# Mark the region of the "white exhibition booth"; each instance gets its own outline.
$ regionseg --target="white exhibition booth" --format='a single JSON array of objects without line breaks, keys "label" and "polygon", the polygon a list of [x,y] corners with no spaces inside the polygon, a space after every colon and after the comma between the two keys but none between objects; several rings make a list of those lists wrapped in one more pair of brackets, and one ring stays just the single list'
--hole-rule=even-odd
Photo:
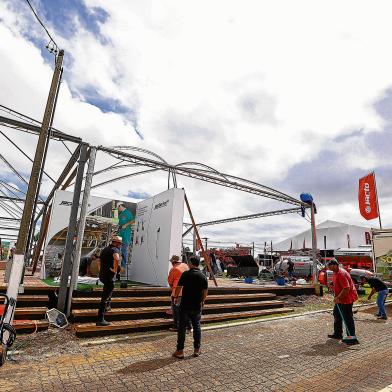
[{"label": "white exhibition booth", "polygon": [[169,260],[172,255],[176,255],[181,256],[182,237],[184,210],[184,189],[173,188],[141,202],[137,206],[133,242],[132,261],[129,267],[129,276],[131,280],[144,283],[160,286],[168,286],[167,279],[168,273],[171,266]]},{"label": "white exhibition booth", "polygon": [[[173,188],[136,204],[127,202],[127,208],[131,208],[136,215],[135,219],[131,262],[128,266],[128,280],[159,286],[168,286],[167,281],[168,272],[171,266],[169,260],[172,255],[181,256],[183,222],[184,212],[184,189]],[[58,239],[64,237],[69,221],[73,197],[73,192],[57,190],[53,199],[51,214],[44,249],[44,259],[56,257],[57,252],[61,253],[65,245],[64,241]],[[116,216],[108,217],[108,211],[115,209],[119,201],[102,197],[90,196],[87,210],[89,216],[93,215],[116,224],[118,220]],[[45,262],[41,271],[41,276],[45,275]]]}]

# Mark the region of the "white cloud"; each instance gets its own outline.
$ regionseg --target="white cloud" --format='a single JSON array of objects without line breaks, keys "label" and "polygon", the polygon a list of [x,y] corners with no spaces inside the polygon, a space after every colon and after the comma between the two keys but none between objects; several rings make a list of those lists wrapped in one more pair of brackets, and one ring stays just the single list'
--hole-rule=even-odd
[{"label": "white cloud", "polygon": [[[217,1],[211,2],[195,1],[137,2],[85,0],[90,7],[103,7],[110,17],[100,26],[104,42],[79,24],[73,39],[64,40],[58,27],[55,35],[72,60],[65,72],[55,123],[58,128],[82,137],[90,143],[110,145],[136,145],[153,150],[171,162],[200,161],[227,172],[267,184],[279,178],[283,179],[293,165],[308,162],[325,148],[342,153],[345,166],[367,170],[380,163],[374,152],[366,150],[361,137],[349,138],[343,143],[333,142],[334,138],[362,128],[364,133],[381,131],[384,123],[371,106],[389,85],[392,60],[387,51],[392,30],[389,17],[392,6],[388,1],[377,2],[377,6],[364,1],[332,1],[322,4],[311,1]],[[38,49],[21,36],[29,22],[22,17],[16,25],[16,14],[7,8],[7,2],[0,6],[3,19],[0,29],[1,82],[0,101],[34,117],[41,118],[51,75],[51,67],[44,62]],[[197,215],[203,220],[262,211],[267,204],[252,196],[181,179],[192,195],[203,194],[193,198]],[[92,88],[136,113],[144,142],[137,137],[127,116],[104,112],[85,101],[84,91]],[[154,193],[165,189],[166,177],[162,174],[139,177],[104,189],[124,193],[131,187],[135,191]],[[278,229],[245,223],[243,237],[274,236]],[[54,150],[50,164],[55,172],[59,172],[63,161],[59,148]],[[297,230],[292,217],[272,218],[286,226],[280,231]],[[32,153],[33,147],[26,138],[17,136],[18,141]],[[351,210],[345,216],[346,220],[355,219],[355,200],[351,200]],[[237,230],[227,230],[233,239]],[[104,166],[106,162],[99,160],[98,167]]]}]

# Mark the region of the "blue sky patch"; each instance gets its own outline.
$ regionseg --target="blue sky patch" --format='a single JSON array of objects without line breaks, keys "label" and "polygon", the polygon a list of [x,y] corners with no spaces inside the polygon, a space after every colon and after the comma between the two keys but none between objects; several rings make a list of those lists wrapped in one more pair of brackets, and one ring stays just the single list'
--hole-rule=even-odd
[{"label": "blue sky patch", "polygon": [[100,32],[100,24],[105,23],[109,16],[107,12],[103,9],[98,7],[88,8],[85,4],[83,0],[70,0],[64,1],[40,0],[38,7],[40,14],[65,38],[71,38],[76,33],[78,25],[77,20],[83,28],[97,36],[103,43],[108,41]]},{"label": "blue sky patch", "polygon": [[147,199],[151,197],[150,194],[143,192],[136,192],[130,191],[132,192],[128,192],[127,197],[133,198],[135,199],[142,200]]}]

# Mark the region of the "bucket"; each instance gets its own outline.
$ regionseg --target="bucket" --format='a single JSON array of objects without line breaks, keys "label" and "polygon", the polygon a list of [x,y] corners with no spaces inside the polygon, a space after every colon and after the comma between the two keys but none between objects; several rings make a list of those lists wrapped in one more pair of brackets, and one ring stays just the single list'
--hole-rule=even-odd
[{"label": "bucket", "polygon": [[276,279],[276,283],[280,286],[284,286],[285,285],[285,281],[284,277],[279,277]]}]

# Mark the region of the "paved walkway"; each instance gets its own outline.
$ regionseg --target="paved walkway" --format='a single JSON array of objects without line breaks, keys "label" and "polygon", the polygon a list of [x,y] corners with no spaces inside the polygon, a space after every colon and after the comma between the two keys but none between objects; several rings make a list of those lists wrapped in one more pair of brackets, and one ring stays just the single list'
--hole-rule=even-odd
[{"label": "paved walkway", "polygon": [[28,340],[19,339],[21,355],[15,356],[16,361],[8,361],[0,370],[0,391],[107,391],[157,391],[320,391],[378,391],[392,383],[392,321],[378,321],[370,314],[359,312],[356,316],[357,332],[361,345],[349,347],[338,342],[325,339],[327,334],[332,331],[332,316],[326,313],[205,331],[203,335],[203,354],[198,358],[189,357],[192,351],[189,336],[186,345],[186,359],[181,361],[170,358],[175,346],[175,336],[167,333],[147,337],[131,338],[126,341],[89,345],[93,340],[77,340],[69,331],[51,331],[33,336]]}]

